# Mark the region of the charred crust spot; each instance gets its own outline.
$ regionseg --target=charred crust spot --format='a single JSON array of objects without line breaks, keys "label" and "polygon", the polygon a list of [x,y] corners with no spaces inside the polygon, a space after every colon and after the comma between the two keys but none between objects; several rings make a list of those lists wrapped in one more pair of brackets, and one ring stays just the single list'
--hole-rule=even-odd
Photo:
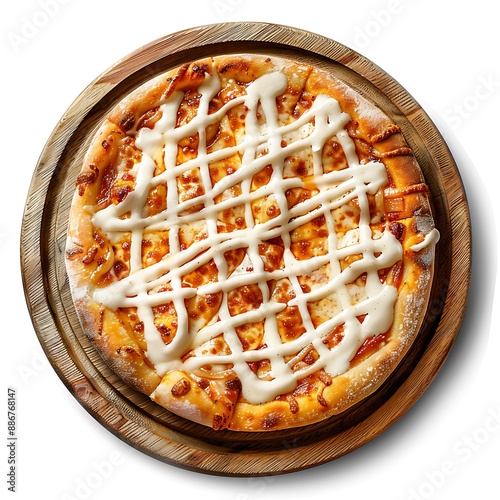
[{"label": "charred crust spot", "polygon": [[190,391],[191,387],[191,385],[189,381],[185,378],[181,378],[179,381],[174,384],[171,390],[172,395],[176,397],[180,397],[184,396]]},{"label": "charred crust spot", "polygon": [[286,400],[288,401],[291,413],[294,414],[298,413],[299,409],[299,405],[296,399],[292,397],[290,397]]},{"label": "charred crust spot", "polygon": [[404,234],[405,228],[405,226],[401,222],[395,221],[393,221],[389,223],[389,230],[392,235],[397,239],[401,242]]},{"label": "charred crust spot", "polygon": [[323,397],[322,393],[318,393],[317,398],[318,401],[320,405],[324,407],[328,407],[328,405],[324,397]]},{"label": "charred crust spot", "polygon": [[[102,287],[107,286],[113,281],[113,277],[111,271],[107,271],[98,279],[97,284],[98,286]],[[102,263],[104,263],[106,259],[103,259]]]},{"label": "charred crust spot", "polygon": [[123,277],[127,274],[128,268],[126,264],[120,260],[117,260],[113,265],[113,269],[117,278],[119,279]]},{"label": "charred crust spot", "polygon": [[66,257],[68,260],[72,260],[81,255],[84,251],[83,247],[74,245],[74,247],[66,251]]},{"label": "charred crust spot", "polygon": [[351,137],[355,137],[358,135],[359,123],[355,120],[351,120],[345,127],[347,131]]},{"label": "charred crust spot", "polygon": [[192,71],[195,79],[199,76],[198,75],[204,76],[205,74],[209,72],[209,68],[207,64],[199,65],[200,64],[196,64],[192,66]]},{"label": "charred crust spot", "polygon": [[105,167],[103,171],[97,200],[97,205],[105,203],[109,200],[111,189],[116,178],[116,172],[114,166],[111,164]]},{"label": "charred crust spot", "polygon": [[135,123],[135,119],[134,115],[130,114],[129,114],[120,120],[119,125],[124,131],[128,131],[132,129],[134,127]]},{"label": "charred crust spot", "polygon": [[325,216],[322,215],[316,218],[311,221],[311,224],[316,227],[321,227],[326,224],[326,221]]},{"label": "charred crust spot", "polygon": [[330,375],[323,370],[321,370],[318,372],[318,376],[321,382],[326,386],[327,386],[331,385],[333,380],[331,375]]},{"label": "charred crust spot", "polygon": [[170,76],[167,80],[168,86],[164,94],[164,98],[168,98],[175,90],[177,85],[178,80],[182,78],[187,71],[189,67],[189,66],[188,62],[179,68],[176,75],[172,79]]},{"label": "charred crust spot", "polygon": [[134,356],[138,355],[137,351],[132,347],[130,346],[120,346],[116,351],[118,355],[123,356]]},{"label": "charred crust spot", "polygon": [[93,238],[95,242],[100,246],[98,247],[104,248],[105,244],[106,243],[104,238],[102,237],[100,233],[96,231],[96,232],[93,233]]},{"label": "charred crust spot", "polygon": [[85,191],[85,187],[92,184],[96,181],[99,174],[99,170],[94,164],[90,164],[89,167],[90,171],[83,172],[79,174],[76,180],[76,186],[78,190],[78,194],[82,197]]},{"label": "charred crust spot", "polygon": [[215,414],[212,423],[213,430],[220,430],[224,428],[225,426],[225,420],[224,416],[217,414]]},{"label": "charred crust spot", "polygon": [[241,391],[242,387],[241,380],[240,382],[239,378],[232,378],[234,379],[227,380],[225,383],[226,388],[230,390],[237,391]]},{"label": "charred crust spot", "polygon": [[266,429],[271,429],[277,426],[279,422],[279,418],[276,414],[272,413],[271,413],[263,419],[262,424],[262,428],[268,430]]},{"label": "charred crust spot", "polygon": [[391,158],[401,156],[413,156],[413,153],[414,154],[412,149],[408,147],[402,147],[394,150],[381,153],[380,152],[377,156],[382,159],[387,158]]},{"label": "charred crust spot", "polygon": [[83,257],[82,262],[85,265],[90,265],[94,260],[97,254],[99,248],[98,245],[92,245],[88,250],[85,256]]},{"label": "charred crust spot", "polygon": [[246,73],[249,71],[250,67],[249,63],[246,61],[237,61],[239,62],[235,62],[229,63],[224,66],[220,68],[220,73],[223,74],[234,69],[238,72],[242,71]]},{"label": "charred crust spot", "polygon": [[158,118],[159,118],[158,113],[158,107],[154,107],[154,108],[148,110],[139,120],[137,125],[137,129],[143,128],[146,127],[152,129]]},{"label": "charred crust spot", "polygon": [[172,334],[172,330],[166,326],[162,324],[158,324],[157,327],[158,332],[159,332],[164,343],[168,343]]},{"label": "charred crust spot", "polygon": [[197,381],[197,384],[201,389],[205,390],[208,386],[209,388],[209,383],[207,379],[202,378]]},{"label": "charred crust spot", "polygon": [[317,359],[317,354],[314,350],[310,350],[303,359],[304,362],[308,365],[312,365]]},{"label": "charred crust spot", "polygon": [[398,290],[401,285],[404,273],[404,265],[402,261],[400,261],[393,266],[392,271],[390,274],[390,283],[387,284],[391,284]]},{"label": "charred crust spot", "polygon": [[132,190],[133,190],[131,186],[125,185],[126,186],[114,187],[112,191],[112,196],[115,201],[119,203],[123,201]]},{"label": "charred crust spot", "polygon": [[218,304],[219,300],[219,298],[218,294],[207,294],[206,297],[206,302],[209,307],[214,307]]},{"label": "charred crust spot", "polygon": [[313,388],[313,386],[306,382],[304,382],[297,386],[297,387],[293,392],[293,396],[301,396],[305,395],[310,394]]},{"label": "charred crust spot", "polygon": [[104,314],[104,310],[102,307],[99,312],[99,316],[97,333],[100,337],[101,336],[103,332]]},{"label": "charred crust spot", "polygon": [[266,210],[266,215],[270,218],[275,218],[279,211],[279,209],[278,207],[274,205],[270,205]]},{"label": "charred crust spot", "polygon": [[373,136],[372,138],[372,142],[375,143],[380,142],[386,139],[392,135],[400,132],[400,128],[395,124],[391,124],[382,132]]},{"label": "charred crust spot", "polygon": [[419,193],[427,193],[429,192],[429,188],[427,184],[423,183],[419,183],[409,186],[405,187],[401,192],[402,194],[407,195]]}]

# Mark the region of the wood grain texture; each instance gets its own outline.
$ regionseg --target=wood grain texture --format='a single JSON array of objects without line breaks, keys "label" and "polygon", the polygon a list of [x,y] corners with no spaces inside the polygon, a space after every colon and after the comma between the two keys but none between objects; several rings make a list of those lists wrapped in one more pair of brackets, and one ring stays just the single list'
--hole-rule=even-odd
[{"label": "wood grain texture", "polygon": [[[198,27],[169,35],[138,50],[117,63],[87,87],[68,110],[50,137],[36,167],[26,203],[21,236],[21,261],[26,299],[36,333],[53,367],[71,392],[87,411],[113,433],[137,449],[170,464],[212,474],[249,476],[286,473],[326,463],[356,449],[380,434],[403,415],[429,386],[445,360],[459,331],[466,307],[471,264],[471,230],[466,198],[457,167],[443,139],[425,112],[399,84],[366,58],[333,40],[308,32],[288,27],[263,23],[227,23]],[[107,368],[82,331],[73,307],[64,265],[64,253],[69,210],[75,181],[91,137],[99,122],[124,95],[151,78],[182,63],[205,56],[240,52],[250,52],[293,57],[333,70],[335,74],[381,107],[396,121],[416,155],[432,194],[436,223],[442,238],[437,248],[436,270],[428,313],[412,349],[393,375],[374,395],[342,414],[321,423],[294,430],[252,434],[215,431],[184,420],[155,405],[147,397],[132,390]]]}]

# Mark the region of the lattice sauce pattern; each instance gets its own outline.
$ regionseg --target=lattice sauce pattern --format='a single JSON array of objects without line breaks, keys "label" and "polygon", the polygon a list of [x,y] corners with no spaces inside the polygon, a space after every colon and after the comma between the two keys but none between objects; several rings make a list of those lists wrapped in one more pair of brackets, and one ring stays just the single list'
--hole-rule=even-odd
[{"label": "lattice sauce pattern", "polygon": [[[126,233],[131,235],[130,276],[94,291],[94,300],[112,309],[134,307],[143,324],[148,357],[160,375],[175,369],[200,370],[209,365],[215,370],[232,369],[242,382],[242,395],[251,403],[264,402],[295,389],[298,380],[322,368],[334,377],[348,369],[350,361],[367,337],[387,331],[392,323],[397,290],[380,280],[379,271],[389,268],[402,258],[402,247],[389,230],[374,233],[368,195],[375,196],[387,183],[386,167],[380,162],[359,162],[353,141],[344,128],[351,118],[332,97],[319,94],[311,107],[294,121],[282,124],[275,100],[287,86],[285,75],[278,71],[261,76],[246,88],[246,94],[237,96],[213,112],[209,104],[222,88],[217,74],[214,70],[199,88],[197,113],[186,123],[178,124],[177,113],[184,97],[184,92],[175,91],[160,107],[161,117],[152,128],[143,127],[136,133],[135,146],[142,152],[140,161],[134,166],[135,187],[121,203],[111,205],[93,214],[93,223],[113,240]],[[298,259],[292,250],[292,235],[310,222],[323,217],[328,233],[324,248],[308,259]],[[211,148],[206,137],[207,127],[223,122],[228,112],[238,106],[245,110],[243,135],[238,135],[236,144],[227,147]],[[219,311],[208,323],[200,327],[189,319],[186,302],[195,295],[222,294]],[[143,268],[141,250],[144,231],[168,231],[169,251],[159,262]],[[260,306],[232,316],[227,303],[230,291],[249,285],[257,286],[262,297]],[[304,329],[304,334],[288,342],[282,342],[275,316],[286,308],[298,308]],[[172,341],[166,345],[155,325],[153,307],[169,303],[175,308],[177,331]],[[347,168],[325,172],[322,149],[333,139],[341,146],[347,162]],[[237,333],[239,325],[263,323],[262,346],[256,350],[245,350]],[[198,287],[183,287],[182,277],[213,260],[218,274],[215,279]],[[335,230],[336,215],[352,202],[359,208],[356,227],[340,237]],[[268,268],[258,247],[278,238],[283,249],[282,264],[277,268]],[[146,215],[147,194],[158,185],[166,185],[166,209],[153,215]],[[178,187],[183,174],[194,170],[199,174],[199,195],[186,198]],[[198,137],[196,157],[178,165],[177,158],[179,141],[190,136]],[[311,305],[328,298],[337,304],[333,315],[318,324],[311,314]],[[237,157],[240,166],[214,183],[210,174],[211,165]],[[295,155],[305,156],[310,167],[306,176],[292,176],[287,170],[287,158]],[[199,347],[221,335],[229,349],[227,353],[200,355]],[[226,232],[219,216],[224,211],[241,211],[245,223]],[[285,282],[291,291],[287,304],[274,299],[271,283]],[[274,207],[273,217],[256,218],[252,207],[263,200]],[[244,249],[244,260],[234,269],[230,269],[225,254]],[[286,194],[294,189],[308,190],[309,196],[290,206]],[[253,177],[269,165],[271,172],[267,183],[256,187],[252,185]],[[186,249],[181,246],[179,234],[189,229],[197,236]],[[267,360],[269,369],[264,377],[251,370],[251,363]],[[342,330],[342,339],[331,348],[324,339],[340,326]],[[312,349],[317,354],[314,363],[300,363]],[[304,286],[304,276],[308,279],[314,286]],[[353,285],[362,276],[362,288]],[[159,161],[166,168],[157,173]],[[340,265],[347,259],[352,261],[347,267]],[[194,349],[197,355],[185,356]]]}]

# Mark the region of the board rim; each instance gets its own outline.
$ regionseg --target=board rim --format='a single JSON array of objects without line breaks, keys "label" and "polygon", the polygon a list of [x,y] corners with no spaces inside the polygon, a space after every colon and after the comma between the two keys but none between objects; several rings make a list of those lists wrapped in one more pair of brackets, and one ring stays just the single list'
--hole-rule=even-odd
[{"label": "board rim", "polygon": [[[428,116],[400,84],[368,59],[334,40],[301,29],[269,23],[221,23],[191,28],[168,35],[141,48],[121,60],[97,77],[70,106],[49,138],[36,167],[27,197],[21,232],[21,267],[26,300],[35,331],[48,358],[58,375],[81,405],[107,429],[135,448],[162,461],[192,470],[214,474],[243,476],[279,474],[309,468],[338,458],[369,442],[398,420],[413,405],[429,386],[445,360],[458,334],[465,313],[471,273],[471,241],[470,218],[463,186],[457,166],[443,138]],[[63,332],[72,326],[58,301],[64,283],[50,260],[56,253],[60,255],[63,238],[61,231],[53,241],[46,241],[44,237],[51,230],[51,211],[61,199],[49,199],[68,142],[84,121],[93,122],[113,103],[109,98],[117,88],[129,86],[134,75],[146,68],[151,73],[162,70],[167,62],[174,66],[179,59],[186,58],[196,50],[234,51],[246,45],[307,52],[338,64],[374,85],[394,106],[395,119],[410,123],[420,136],[425,130],[426,136],[422,140],[439,171],[434,173],[442,181],[442,192],[438,193],[440,204],[448,211],[443,216],[444,231],[449,231],[451,258],[449,273],[436,296],[436,312],[432,326],[433,332],[412,370],[387,401],[379,405],[371,416],[347,427],[345,431],[327,439],[322,435],[295,446],[296,441],[281,433],[279,450],[274,441],[268,450],[246,450],[236,438],[226,445],[190,436],[174,428],[167,429],[138,406],[130,407],[128,399],[118,392],[107,393],[106,385],[99,377],[83,346]],[[316,453],[319,446],[326,447],[326,452]]]}]

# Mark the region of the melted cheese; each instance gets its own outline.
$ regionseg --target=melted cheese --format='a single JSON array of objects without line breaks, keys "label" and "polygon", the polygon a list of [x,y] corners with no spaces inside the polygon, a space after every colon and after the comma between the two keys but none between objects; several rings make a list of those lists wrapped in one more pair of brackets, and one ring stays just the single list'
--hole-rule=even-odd
[{"label": "melted cheese", "polygon": [[[282,124],[275,100],[287,87],[286,75],[278,71],[261,76],[247,87],[245,95],[238,95],[210,114],[209,104],[222,88],[215,70],[198,89],[198,108],[189,121],[177,122],[177,113],[184,94],[176,91],[160,106],[161,116],[152,127],[138,130],[134,144],[142,153],[134,171],[136,188],[122,201],[94,213],[93,223],[111,238],[125,233],[130,235],[130,272],[125,278],[93,291],[94,300],[112,309],[134,307],[143,325],[148,358],[161,376],[176,368],[194,372],[207,365],[224,368],[231,367],[242,383],[242,394],[250,403],[262,403],[295,389],[299,380],[323,368],[333,376],[343,373],[366,338],[385,332],[391,327],[397,290],[380,282],[378,271],[390,267],[402,258],[402,247],[389,230],[374,237],[370,224],[369,196],[377,193],[388,183],[384,164],[376,162],[360,164],[352,140],[344,129],[351,117],[342,111],[336,99],[319,94],[310,108],[295,121]],[[244,110],[245,135],[236,135],[225,148],[208,146],[207,129],[223,123],[227,114],[238,107]],[[193,299],[216,294],[221,303],[211,321],[191,326],[188,305]],[[154,308],[167,303],[175,312],[176,334],[167,344],[155,323]],[[144,262],[142,251],[144,235],[160,230],[169,253]],[[333,143],[341,145],[345,159],[341,170],[324,169],[323,158],[324,147]],[[195,286],[186,286],[185,277],[211,262],[215,263],[215,275]],[[166,208],[152,212],[146,209],[147,195],[160,186],[166,193]],[[186,137],[197,137],[197,154],[178,163],[178,146]],[[286,321],[283,311],[291,310],[290,318],[300,318],[295,335],[286,343],[279,333]],[[320,249],[300,256],[297,249],[307,238],[310,231],[321,241]],[[179,178],[194,171],[198,188],[190,194],[180,190]],[[351,227],[353,213],[345,210],[355,205],[356,231],[339,236],[337,214],[342,214],[345,226]],[[249,289],[259,299],[253,307],[237,307],[238,293]],[[342,324],[343,339],[330,349],[324,339]],[[247,349],[240,336],[247,325],[252,325],[249,343],[260,341],[260,349]],[[203,345],[222,337],[225,349],[214,354]],[[244,261],[229,266],[227,255],[244,248]],[[309,164],[304,176],[293,175],[293,164],[305,159]],[[265,258],[265,249],[271,240],[279,240],[282,250]],[[269,367],[264,378],[250,368],[253,363],[265,361]],[[231,175],[222,175],[221,164],[234,164],[239,159],[238,169],[231,168]],[[312,365],[301,362],[312,348],[317,353]],[[188,245],[181,245],[181,237],[197,227]],[[305,193],[290,204],[286,192]],[[238,214],[224,224],[220,214]],[[287,282],[286,294],[272,285]],[[362,291],[355,283],[362,274],[365,278]],[[321,315],[321,322],[314,319],[315,312]],[[322,223],[314,230],[314,220]]]}]

